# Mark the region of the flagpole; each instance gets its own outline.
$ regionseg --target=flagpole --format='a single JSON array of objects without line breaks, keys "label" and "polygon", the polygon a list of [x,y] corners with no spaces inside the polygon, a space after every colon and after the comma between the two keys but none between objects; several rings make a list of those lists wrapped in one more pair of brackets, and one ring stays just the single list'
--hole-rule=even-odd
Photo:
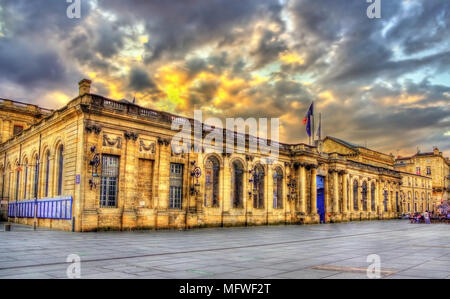
[{"label": "flagpole", "polygon": [[315,132],[314,134],[315,130],[315,118],[314,114],[315,110],[314,100],[312,103],[313,107],[312,120],[312,146],[314,146],[315,140]]},{"label": "flagpole", "polygon": [[320,141],[322,138],[322,124],[321,117],[321,113],[319,113],[319,137],[318,135],[319,139]]}]

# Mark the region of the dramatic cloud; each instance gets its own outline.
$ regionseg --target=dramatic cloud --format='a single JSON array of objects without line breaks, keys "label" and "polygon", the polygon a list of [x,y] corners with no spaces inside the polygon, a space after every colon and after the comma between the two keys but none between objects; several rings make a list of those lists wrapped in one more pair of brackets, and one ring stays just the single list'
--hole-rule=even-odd
[{"label": "dramatic cloud", "polygon": [[176,0],[172,1],[150,0],[82,0],[82,19],[68,19],[66,15],[67,3],[63,0],[0,0],[0,97],[24,100],[52,108],[59,107],[77,94],[76,83],[83,77],[92,78],[94,91],[116,99],[136,99],[138,104],[190,116],[194,109],[202,109],[205,116],[226,117],[279,117],[282,125],[281,139],[287,142],[306,142],[307,138],[301,121],[310,103],[315,100],[316,110],[322,114],[324,133],[394,154],[414,153],[418,146],[425,152],[436,146],[450,156],[450,2],[435,0],[382,0],[382,19],[369,19],[366,14],[368,3],[364,0]]}]

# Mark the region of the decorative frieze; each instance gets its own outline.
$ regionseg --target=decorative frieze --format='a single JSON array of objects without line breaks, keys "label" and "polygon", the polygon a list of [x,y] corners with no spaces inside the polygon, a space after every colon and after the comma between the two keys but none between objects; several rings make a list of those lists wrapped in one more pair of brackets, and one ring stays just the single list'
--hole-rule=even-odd
[{"label": "decorative frieze", "polygon": [[117,147],[115,148],[120,149],[122,148],[122,140],[120,136],[110,137],[106,134],[104,134],[103,137],[103,146]]},{"label": "decorative frieze", "polygon": [[150,152],[151,154],[155,154],[156,152],[156,146],[155,142],[150,142],[150,143],[146,145],[144,140],[142,138],[140,141],[139,147],[139,151],[142,152]]}]

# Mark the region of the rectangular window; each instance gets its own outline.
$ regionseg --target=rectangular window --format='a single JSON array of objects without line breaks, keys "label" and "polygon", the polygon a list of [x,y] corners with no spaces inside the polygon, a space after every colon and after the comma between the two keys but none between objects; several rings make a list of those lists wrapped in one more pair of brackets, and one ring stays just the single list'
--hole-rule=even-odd
[{"label": "rectangular window", "polygon": [[421,175],[421,168],[419,167],[416,168],[416,173],[417,175]]},{"label": "rectangular window", "polygon": [[153,174],[153,160],[139,159],[139,168],[138,172],[139,174],[137,186],[138,190],[139,197],[139,203],[140,207],[143,202],[145,205],[145,207],[151,207],[152,196]]},{"label": "rectangular window", "polygon": [[23,126],[19,125],[14,125],[13,130],[13,135],[16,135],[22,132],[23,130]]},{"label": "rectangular window", "polygon": [[176,164],[172,163],[170,166],[170,183],[169,206],[170,209],[182,209],[183,189],[183,164]]},{"label": "rectangular window", "polygon": [[427,167],[427,175],[431,175],[431,167]]},{"label": "rectangular window", "polygon": [[118,182],[119,174],[119,157],[110,155],[102,155],[102,172],[101,179],[100,202],[100,206],[108,208],[109,207],[116,207],[117,205]]}]

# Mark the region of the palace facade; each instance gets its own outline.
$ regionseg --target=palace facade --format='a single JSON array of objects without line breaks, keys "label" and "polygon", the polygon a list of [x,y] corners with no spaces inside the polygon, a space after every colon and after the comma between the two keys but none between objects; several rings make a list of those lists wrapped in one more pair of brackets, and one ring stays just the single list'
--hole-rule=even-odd
[{"label": "palace facade", "polygon": [[[273,162],[267,154],[246,152],[229,154],[202,152],[179,153],[172,150],[171,141],[176,132],[170,129],[179,116],[138,106],[125,100],[117,101],[90,93],[91,81],[84,79],[79,84],[79,96],[60,109],[53,111],[7,100],[0,102],[2,142],[0,146],[0,188],[4,217],[13,222],[65,230],[81,231],[186,228],[217,226],[234,226],[280,224],[300,224],[396,218],[404,212],[429,210],[433,184],[431,177],[396,169],[394,157],[328,136],[314,146],[303,144],[280,144],[279,159]],[[423,182],[416,186],[406,184],[409,180]]]}]

